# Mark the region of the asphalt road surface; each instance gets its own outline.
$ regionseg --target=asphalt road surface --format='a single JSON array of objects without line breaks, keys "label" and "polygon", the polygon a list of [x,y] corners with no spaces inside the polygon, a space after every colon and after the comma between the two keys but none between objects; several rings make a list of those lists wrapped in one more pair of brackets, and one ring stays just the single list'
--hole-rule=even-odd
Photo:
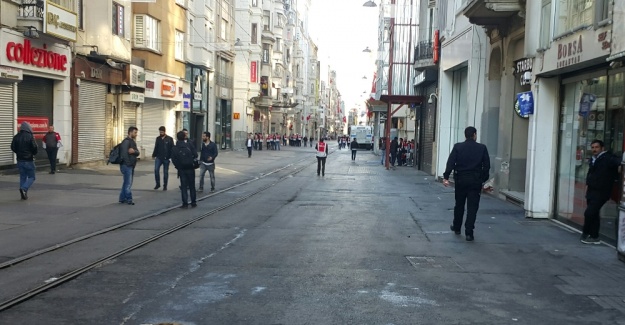
[{"label": "asphalt road surface", "polygon": [[[303,149],[290,149],[289,166],[249,184],[221,192],[200,202],[198,208],[186,210],[177,209],[16,265],[14,273],[1,269],[0,280],[13,291],[4,299],[32,286],[19,286],[21,274],[62,266],[59,275],[154,235],[183,221],[210,214],[185,227],[127,253],[106,261],[89,271],[1,312],[0,324],[418,324],[625,324],[625,265],[617,260],[613,248],[606,246],[587,246],[579,243],[578,234],[552,221],[535,221],[523,218],[523,209],[487,195],[483,195],[473,243],[449,231],[453,206],[453,188],[445,188],[431,177],[408,167],[387,171],[379,163],[379,157],[361,150],[354,163],[348,150],[335,151],[328,157],[325,177],[317,177],[314,153]],[[266,164],[267,170],[287,166],[280,158]]]}]

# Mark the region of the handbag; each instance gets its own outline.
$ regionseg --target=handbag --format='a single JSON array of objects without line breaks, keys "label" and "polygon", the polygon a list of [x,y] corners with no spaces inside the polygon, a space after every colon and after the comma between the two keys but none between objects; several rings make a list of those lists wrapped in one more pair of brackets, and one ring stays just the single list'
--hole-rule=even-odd
[{"label": "handbag", "polygon": [[193,162],[193,167],[194,169],[198,169],[200,167],[200,163],[198,159],[194,159]]}]

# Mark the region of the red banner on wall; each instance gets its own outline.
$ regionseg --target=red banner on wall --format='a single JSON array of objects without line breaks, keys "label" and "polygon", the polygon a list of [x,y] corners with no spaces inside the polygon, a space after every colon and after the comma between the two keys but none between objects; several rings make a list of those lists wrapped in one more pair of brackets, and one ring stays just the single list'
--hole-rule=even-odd
[{"label": "red banner on wall", "polygon": [[252,61],[251,64],[250,78],[250,82],[254,83],[258,82],[257,79],[257,61]]},{"label": "red banner on wall", "polygon": [[26,122],[30,124],[31,127],[34,134],[39,133],[47,133],[48,131],[49,119],[46,117],[39,117],[21,116],[23,117],[18,117],[17,122],[18,120],[18,132],[20,129],[20,125],[21,127],[22,122]]}]

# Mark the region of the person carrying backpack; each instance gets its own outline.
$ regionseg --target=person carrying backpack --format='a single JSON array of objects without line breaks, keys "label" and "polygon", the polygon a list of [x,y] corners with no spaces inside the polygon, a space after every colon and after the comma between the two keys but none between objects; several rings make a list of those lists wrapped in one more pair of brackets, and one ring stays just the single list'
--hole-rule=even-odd
[{"label": "person carrying backpack", "polygon": [[180,180],[180,184],[182,200],[182,204],[181,208],[188,208],[189,203],[188,200],[189,193],[191,201],[190,203],[193,208],[197,207],[196,200],[195,177],[195,160],[198,158],[197,153],[189,143],[185,142],[185,134],[183,130],[177,133],[176,137],[178,141],[172,150],[172,161],[175,167],[178,171],[178,176]]},{"label": "person carrying backpack", "polygon": [[131,189],[133,181],[135,167],[137,162],[137,158],[140,154],[135,140],[138,132],[138,128],[132,126],[128,128],[128,135],[119,146],[119,156],[120,170],[123,176],[123,182],[121,191],[119,197],[119,203],[125,203],[130,205],[134,205]]}]

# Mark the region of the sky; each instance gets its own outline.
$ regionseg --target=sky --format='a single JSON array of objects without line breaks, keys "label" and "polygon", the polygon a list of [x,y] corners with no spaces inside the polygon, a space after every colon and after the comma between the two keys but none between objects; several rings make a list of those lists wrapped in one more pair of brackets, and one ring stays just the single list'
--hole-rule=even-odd
[{"label": "sky", "polygon": [[[368,99],[371,91],[372,80],[375,69],[379,7],[368,8],[362,6],[367,0],[312,0],[309,19],[309,34],[319,49],[318,56],[321,66],[321,80],[328,80],[328,66],[337,72],[337,85],[348,110],[355,107],[364,110],[364,100]],[[371,49],[371,53],[361,52],[367,47]],[[364,75],[368,79],[363,79]]]}]

